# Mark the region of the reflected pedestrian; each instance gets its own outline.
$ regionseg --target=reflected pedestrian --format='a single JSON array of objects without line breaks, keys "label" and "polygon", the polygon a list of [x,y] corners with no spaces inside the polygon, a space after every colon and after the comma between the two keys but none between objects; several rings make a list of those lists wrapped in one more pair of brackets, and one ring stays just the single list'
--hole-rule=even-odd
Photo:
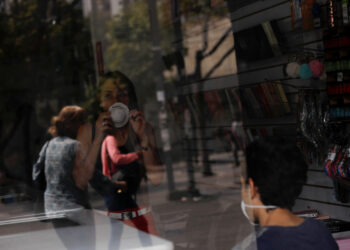
[{"label": "reflected pedestrian", "polygon": [[[101,105],[105,111],[110,110],[113,122],[113,133],[105,138],[102,146],[101,153],[103,168],[103,174],[119,182],[125,184],[126,192],[120,190],[105,197],[107,206],[110,216],[122,220],[126,223],[146,232],[156,234],[156,231],[148,202],[147,195],[148,195],[146,182],[148,180],[155,185],[159,184],[163,176],[163,168],[161,164],[156,142],[154,131],[150,124],[146,122],[143,112],[139,110],[136,94],[132,82],[124,75],[120,72],[116,71],[107,75],[101,82]],[[141,197],[146,198],[142,200]]]},{"label": "reflected pedestrian", "polygon": [[45,200],[45,210],[47,213],[58,212],[72,208],[82,207],[85,208],[90,208],[86,187],[89,180],[90,180],[94,170],[94,166],[90,164],[89,157],[84,157],[81,150],[80,144],[76,139],[77,133],[80,126],[84,124],[86,120],[86,115],[84,110],[78,106],[67,106],[62,109],[58,115],[52,118],[51,125],[48,132],[54,137],[49,142],[46,150],[45,167],[45,173],[47,185],[44,196]]},{"label": "reflected pedestrian", "polygon": [[[77,138],[78,132],[86,123],[86,113],[84,109],[78,106],[67,106],[62,109],[58,115],[52,118],[51,125],[49,132],[53,137],[41,151],[40,155],[45,154],[45,167],[46,188],[44,196],[45,210],[48,213],[60,212],[72,208],[91,208],[88,195],[87,186],[89,182],[100,180],[95,169],[95,165],[99,152],[102,141],[104,137],[105,129],[102,125],[96,127],[95,134],[96,132],[95,141],[86,152]],[[123,187],[108,180],[108,187],[103,187],[110,192]]]}]

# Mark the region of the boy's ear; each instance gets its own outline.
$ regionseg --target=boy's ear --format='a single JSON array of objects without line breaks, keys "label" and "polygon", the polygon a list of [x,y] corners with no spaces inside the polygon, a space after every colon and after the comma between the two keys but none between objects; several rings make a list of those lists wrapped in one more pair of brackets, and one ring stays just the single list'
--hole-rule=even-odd
[{"label": "boy's ear", "polygon": [[253,178],[249,178],[248,180],[249,184],[250,194],[250,198],[253,199],[257,197],[258,193],[258,189],[255,184],[253,180],[251,179]]}]

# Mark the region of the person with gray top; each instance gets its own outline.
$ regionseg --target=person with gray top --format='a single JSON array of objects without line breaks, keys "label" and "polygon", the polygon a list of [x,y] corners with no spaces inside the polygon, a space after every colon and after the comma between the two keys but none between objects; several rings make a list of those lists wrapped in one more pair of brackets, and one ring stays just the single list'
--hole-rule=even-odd
[{"label": "person with gray top", "polygon": [[[83,150],[80,143],[76,138],[79,130],[86,122],[86,115],[84,109],[78,106],[67,106],[62,109],[58,115],[52,118],[51,125],[48,132],[54,137],[48,143],[45,154],[45,166],[46,188],[44,196],[45,209],[46,213],[54,213],[75,208],[91,208],[88,195],[87,187],[88,183],[94,180],[100,182],[101,178],[96,177],[95,164],[104,135],[104,131],[102,126],[96,128],[96,139],[87,152]],[[118,189],[118,185],[108,180],[111,192]]]}]

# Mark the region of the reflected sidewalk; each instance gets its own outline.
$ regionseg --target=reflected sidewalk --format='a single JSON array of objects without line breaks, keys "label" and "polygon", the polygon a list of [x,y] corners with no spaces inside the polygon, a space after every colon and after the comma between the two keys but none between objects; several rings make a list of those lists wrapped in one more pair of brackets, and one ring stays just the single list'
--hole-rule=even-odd
[{"label": "reflected sidewalk", "polygon": [[168,192],[166,182],[156,187],[149,185],[149,199],[159,235],[164,238],[173,241],[176,249],[230,249],[238,242],[244,239],[253,229],[249,224],[243,215],[240,207],[241,197],[239,180],[240,176],[240,168],[235,166],[229,161],[231,153],[211,154],[213,176],[209,177],[204,177],[201,172],[201,164],[195,164],[195,172],[196,188],[200,191],[201,197],[192,197],[185,192],[188,186],[188,180],[186,166],[186,162],[180,162],[173,165],[176,190],[182,191],[183,196],[175,201],[168,200]]}]

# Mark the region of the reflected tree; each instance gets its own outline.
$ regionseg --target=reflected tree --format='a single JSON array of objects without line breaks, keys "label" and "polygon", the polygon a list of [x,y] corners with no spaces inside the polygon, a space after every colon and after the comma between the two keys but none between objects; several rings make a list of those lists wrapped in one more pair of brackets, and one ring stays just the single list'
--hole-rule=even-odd
[{"label": "reflected tree", "polygon": [[[1,164],[3,169],[19,169],[12,177],[23,179],[30,184],[31,174],[32,155],[37,153],[37,147],[41,146],[45,131],[39,127],[47,127],[49,123],[49,117],[62,105],[82,102],[85,95],[85,89],[94,79],[94,66],[90,35],[87,22],[83,17],[81,7],[81,1],[43,0],[9,1],[3,0],[0,3],[0,53],[0,72],[2,79],[0,90],[0,111],[1,135],[0,144]],[[13,161],[4,162],[4,158],[17,158]]]},{"label": "reflected tree", "polygon": [[[173,61],[176,63],[178,75],[178,86],[186,85],[200,81],[204,81],[212,77],[213,73],[221,66],[234,51],[234,43],[230,48],[225,48],[226,52],[219,58],[213,57],[218,50],[221,49],[224,42],[233,33],[230,24],[212,47],[209,47],[209,26],[214,18],[228,18],[227,6],[223,3],[217,8],[211,8],[211,1],[207,0],[187,1],[169,0],[172,12],[171,18],[174,31],[174,41],[176,50],[173,55],[180,59]],[[202,44],[201,48],[196,50],[194,54],[194,58],[189,60],[194,61],[194,71],[190,73],[185,72],[184,58],[186,55],[187,49],[184,48],[184,42],[185,38],[183,34],[186,33],[186,29],[191,23],[201,27],[199,33],[202,34]],[[198,113],[191,112],[192,130],[192,135],[196,135],[198,143],[192,143],[191,150],[204,150],[207,148],[206,133],[207,118],[205,114],[204,105],[200,105]],[[203,168],[203,176],[209,176],[214,175],[212,174],[208,153],[202,152],[201,157]],[[211,69],[204,73],[202,72],[203,60],[212,57],[215,62]],[[198,84],[197,90],[199,103],[205,103],[203,93],[202,84]],[[189,158],[188,163],[190,169],[193,168],[191,161],[197,161],[197,154]],[[190,142],[196,139],[189,139]],[[186,19],[186,23],[182,22]]]},{"label": "reflected tree", "polygon": [[[107,29],[106,38],[107,42],[106,49],[106,67],[111,70],[120,70],[129,76],[136,83],[136,90],[139,94],[140,100],[141,103],[145,103],[147,98],[155,98],[156,86],[156,76],[152,68],[153,66],[153,47],[151,37],[151,31],[148,7],[147,1],[134,1],[124,6],[123,10],[115,16],[112,19],[107,25]],[[170,46],[169,40],[169,32],[163,29],[160,29],[160,33],[162,38],[160,45],[163,51],[168,50]],[[162,19],[161,14],[158,19]]]}]

